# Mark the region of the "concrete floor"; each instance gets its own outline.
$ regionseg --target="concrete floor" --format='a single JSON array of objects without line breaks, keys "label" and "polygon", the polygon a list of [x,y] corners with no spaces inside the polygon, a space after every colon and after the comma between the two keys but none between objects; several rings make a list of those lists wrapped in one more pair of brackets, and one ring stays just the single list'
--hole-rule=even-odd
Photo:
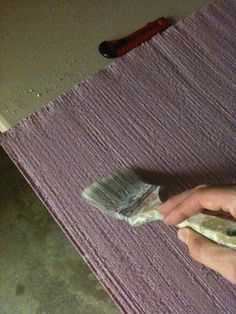
[{"label": "concrete floor", "polygon": [[118,314],[119,312],[106,292],[75,250],[49,214],[47,210],[40,202],[19,172],[4,152],[0,148],[0,275],[0,314],[78,314]]},{"label": "concrete floor", "polygon": [[55,97],[103,67],[112,61],[102,57],[97,50],[98,44],[104,40],[119,38],[137,29],[161,16],[172,17],[177,20],[191,13],[210,0],[123,0],[119,1],[103,0],[66,0],[34,1],[30,0],[18,1],[0,0],[0,7],[0,53],[1,57],[0,84],[0,131],[4,131]]},{"label": "concrete floor", "polygon": [[[209,1],[205,0],[136,0],[116,1],[104,0],[100,1],[90,0],[12,1],[2,0],[0,4],[0,53],[1,57],[0,84],[0,131],[4,131],[32,112],[59,94],[93,73],[111,61],[98,55],[97,46],[102,40],[120,37],[161,16],[171,16],[177,20],[187,15]],[[108,295],[85,264],[15,167],[5,154],[0,149],[0,314],[55,314],[59,313],[72,314],[76,313],[89,314],[119,313]]]}]

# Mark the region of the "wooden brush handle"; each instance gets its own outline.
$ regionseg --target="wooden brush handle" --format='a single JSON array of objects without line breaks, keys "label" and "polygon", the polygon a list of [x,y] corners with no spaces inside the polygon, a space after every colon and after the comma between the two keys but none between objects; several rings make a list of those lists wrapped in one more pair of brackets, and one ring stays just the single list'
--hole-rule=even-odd
[{"label": "wooden brush handle", "polygon": [[176,226],[179,228],[189,227],[194,230],[213,241],[219,244],[232,248],[236,249],[236,222],[218,217],[219,216],[214,216],[201,213],[190,217],[181,223]]}]

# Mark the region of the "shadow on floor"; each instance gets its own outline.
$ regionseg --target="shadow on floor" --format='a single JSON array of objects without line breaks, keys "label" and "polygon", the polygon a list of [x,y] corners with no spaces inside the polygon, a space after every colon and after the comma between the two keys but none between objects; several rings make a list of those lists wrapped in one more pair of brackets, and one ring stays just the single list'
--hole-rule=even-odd
[{"label": "shadow on floor", "polygon": [[0,314],[7,314],[72,314],[76,313],[87,314],[114,314],[119,312],[106,292],[61,231],[45,208],[38,199],[14,165],[0,147],[0,268]]}]

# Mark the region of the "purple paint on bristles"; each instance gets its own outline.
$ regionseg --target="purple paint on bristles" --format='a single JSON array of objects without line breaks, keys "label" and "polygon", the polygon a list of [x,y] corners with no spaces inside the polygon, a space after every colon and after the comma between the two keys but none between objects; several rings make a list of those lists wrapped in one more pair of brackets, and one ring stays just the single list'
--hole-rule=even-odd
[{"label": "purple paint on bristles", "polygon": [[155,172],[159,182],[166,185],[173,193],[203,183],[221,184],[236,183],[236,120],[235,98],[236,74],[236,0],[220,0],[206,6],[145,44],[119,59],[81,84],[59,97],[1,136],[1,144],[47,207],[52,215],[95,273],[124,313],[236,313],[236,288],[214,272],[194,262],[177,238],[175,229],[165,226],[162,222],[150,224],[134,230],[123,222],[116,221],[86,204],[80,195],[83,189],[110,172],[126,166],[133,166]]}]

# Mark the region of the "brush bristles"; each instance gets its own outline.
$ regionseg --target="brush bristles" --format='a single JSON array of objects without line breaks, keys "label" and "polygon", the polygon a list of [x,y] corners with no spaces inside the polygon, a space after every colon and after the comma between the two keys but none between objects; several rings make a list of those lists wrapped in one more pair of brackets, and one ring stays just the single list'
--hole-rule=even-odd
[{"label": "brush bristles", "polygon": [[125,170],[118,171],[112,174],[93,184],[84,190],[83,196],[89,203],[98,208],[111,214],[119,213],[127,217],[131,216],[135,209],[156,187],[152,185],[144,183],[138,176],[135,172],[129,169],[123,169]]}]

